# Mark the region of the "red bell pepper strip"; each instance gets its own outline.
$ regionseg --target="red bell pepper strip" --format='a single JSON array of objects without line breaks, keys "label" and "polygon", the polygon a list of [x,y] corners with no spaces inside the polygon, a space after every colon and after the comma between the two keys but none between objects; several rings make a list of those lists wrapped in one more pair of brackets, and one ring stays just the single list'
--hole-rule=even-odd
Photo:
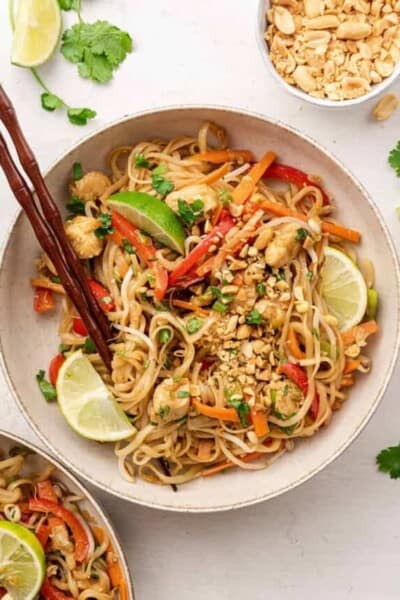
[{"label": "red bell pepper strip", "polygon": [[41,524],[35,533],[35,534],[43,548],[44,550],[46,546],[50,535],[50,529],[46,524],[42,523]]},{"label": "red bell pepper strip", "polygon": [[197,267],[199,262],[209,251],[210,247],[218,243],[216,240],[222,241],[223,238],[235,224],[235,222],[228,211],[224,211],[219,222],[210,232],[189,254],[174,270],[169,277],[169,286],[172,287],[178,284],[180,279],[189,272],[192,268]]},{"label": "red bell pepper strip", "polygon": [[51,360],[49,367],[49,379],[52,384],[52,385],[56,385],[57,377],[58,377],[58,373],[61,367],[65,360],[65,358],[63,354],[59,353]]},{"label": "red bell pepper strip", "polygon": [[36,483],[37,496],[41,499],[50,501],[58,504],[58,498],[51,482],[49,479]]},{"label": "red bell pepper strip", "polygon": [[51,310],[55,307],[55,303],[53,295],[51,290],[44,288],[39,287],[35,287],[34,296],[34,302],[33,304],[35,312],[40,313],[47,312]]},{"label": "red bell pepper strip", "polygon": [[80,317],[74,317],[73,320],[72,329],[75,334],[85,337],[89,334],[86,327],[83,321]]},{"label": "red bell pepper strip", "polygon": [[154,277],[154,295],[156,300],[160,301],[164,298],[168,285],[168,273],[160,264],[157,260],[156,253],[156,249],[150,239],[144,240],[139,231],[131,222],[114,210],[111,211],[112,217],[112,225],[115,231],[110,237],[120,246],[125,238],[135,249],[140,259],[148,266]]},{"label": "red bell pepper strip", "polygon": [[51,501],[38,498],[29,498],[29,508],[33,511],[46,513],[50,513],[64,521],[71,531],[75,544],[75,550],[74,554],[77,561],[81,563],[87,558],[89,547],[89,542],[85,530],[80,522],[74,514],[63,506]]},{"label": "red bell pepper strip", "polygon": [[109,291],[102,285],[94,279],[88,279],[89,286],[94,296],[105,313],[106,312],[115,311],[115,304],[111,296]]},{"label": "red bell pepper strip", "polygon": [[329,198],[319,185],[312,181],[306,173],[296,168],[287,165],[274,163],[265,171],[264,176],[266,178],[276,179],[282,181],[293,184],[300,188],[307,186],[312,186],[317,187],[321,191],[323,198],[323,205],[329,205],[330,203]]},{"label": "red bell pepper strip", "polygon": [[[288,362],[286,362],[280,365],[279,370],[284,373],[287,377],[297,385],[305,396],[307,395],[308,391],[308,379],[306,374],[302,368],[295,364]],[[311,416],[315,421],[318,417],[319,405],[319,396],[317,392],[315,392],[313,400],[309,410]]]},{"label": "red bell pepper strip", "polygon": [[40,596],[45,600],[71,600],[71,596],[65,594],[60,590],[52,585],[49,580],[46,578],[40,590]]}]

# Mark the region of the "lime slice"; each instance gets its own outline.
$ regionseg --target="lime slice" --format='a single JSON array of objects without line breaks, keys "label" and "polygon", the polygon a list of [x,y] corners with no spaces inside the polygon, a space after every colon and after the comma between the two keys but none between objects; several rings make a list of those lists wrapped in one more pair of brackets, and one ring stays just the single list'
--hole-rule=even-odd
[{"label": "lime slice", "polygon": [[136,430],[132,425],[124,412],[112,395],[97,372],[88,359],[81,351],[77,351],[67,358],[60,369],[56,384],[58,401],[61,410],[68,424],[79,434],[85,438],[103,442],[111,442],[121,440],[132,436]]},{"label": "lime slice", "polygon": [[24,67],[36,67],[46,62],[50,57],[57,46],[61,31],[62,21],[60,8],[57,0],[19,0],[15,21],[15,26],[11,59],[12,63]]},{"label": "lime slice", "polygon": [[1,520],[0,525],[0,588],[5,588],[12,600],[30,600],[36,597],[44,580],[46,567],[44,551],[36,536],[27,528],[17,523]]},{"label": "lime slice", "polygon": [[367,305],[367,287],[361,272],[348,256],[336,249],[329,246],[325,248],[325,258],[321,273],[321,292],[330,313],[338,319],[338,324],[339,330],[344,331],[358,324],[362,319],[365,313]]},{"label": "lime slice", "polygon": [[185,231],[176,213],[161,200],[149,194],[138,192],[122,192],[111,196],[108,200],[108,204],[118,212],[157,241],[181,254],[185,253],[184,252]]}]

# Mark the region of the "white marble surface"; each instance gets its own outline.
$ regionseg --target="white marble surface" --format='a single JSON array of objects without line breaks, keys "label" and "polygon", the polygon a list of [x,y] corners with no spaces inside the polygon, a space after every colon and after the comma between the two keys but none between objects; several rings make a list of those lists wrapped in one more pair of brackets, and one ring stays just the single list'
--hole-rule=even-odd
[{"label": "white marble surface", "polygon": [[[137,600],[230,600],[253,599],[298,600],[322,595],[325,599],[384,600],[399,598],[400,516],[399,512],[400,484],[376,472],[373,457],[382,446],[397,442],[400,436],[400,413],[396,391],[400,380],[398,368],[380,407],[367,429],[339,460],[302,487],[271,502],[232,513],[199,516],[164,513],[133,506],[103,494],[97,493],[111,514],[124,543],[135,577]],[[177,103],[214,103],[248,108],[278,118],[308,133],[337,155],[362,180],[380,206],[397,244],[400,228],[395,212],[400,189],[400,184],[387,164],[388,151],[400,137],[400,111],[389,121],[380,125],[370,118],[371,104],[343,111],[324,111],[287,96],[266,72],[255,41],[256,0],[168,0],[83,0],[85,18],[92,20],[103,17],[131,31],[136,48],[109,86],[100,87],[78,78],[73,66],[58,58],[41,70],[50,86],[72,104],[94,106],[100,115],[88,128],[71,127],[61,115],[46,114],[38,105],[39,90],[28,72],[9,65],[10,35],[7,24],[6,0],[0,3],[1,40],[0,45],[1,80],[16,105],[23,126],[43,169],[88,131],[130,112],[145,108]],[[20,415],[0,375],[1,427],[39,442]],[[2,240],[16,208],[10,200],[4,180],[0,175],[0,236]]]}]

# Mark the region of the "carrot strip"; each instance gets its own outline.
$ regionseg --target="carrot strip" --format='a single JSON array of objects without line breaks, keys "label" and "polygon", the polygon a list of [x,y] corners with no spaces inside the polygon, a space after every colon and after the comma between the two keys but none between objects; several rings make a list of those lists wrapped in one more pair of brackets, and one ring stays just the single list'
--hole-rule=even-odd
[{"label": "carrot strip", "polygon": [[215,150],[199,153],[191,156],[189,160],[200,161],[204,161],[216,164],[233,161],[241,163],[253,162],[254,156],[252,152],[248,150],[236,150],[226,149],[224,150]]},{"label": "carrot strip", "polygon": [[209,460],[210,457],[213,444],[212,440],[206,439],[201,439],[199,442],[199,446],[197,455],[199,459],[200,460],[204,461]]},{"label": "carrot strip", "polygon": [[[230,461],[226,461],[209,468],[202,471],[202,476],[207,477],[213,475],[230,468],[237,467],[237,464]],[[262,453],[258,452],[254,452],[243,456],[244,457],[238,457],[241,461],[245,462],[249,462],[257,459],[264,455]]]},{"label": "carrot strip", "polygon": [[213,215],[211,220],[211,224],[214,226],[219,222],[224,206],[220,203],[217,207]]},{"label": "carrot strip", "polygon": [[263,437],[268,434],[270,430],[268,424],[267,417],[265,411],[252,409],[251,412],[251,417],[255,432],[258,437]]},{"label": "carrot strip", "polygon": [[305,358],[306,354],[301,349],[296,333],[293,328],[294,327],[289,327],[287,341],[287,346],[289,351],[293,356],[299,360]]},{"label": "carrot strip", "polygon": [[376,333],[378,330],[378,326],[375,320],[371,320],[360,324],[346,331],[341,333],[342,340],[344,345],[346,346],[350,345],[356,341],[359,336],[363,336],[366,338],[370,335]]},{"label": "carrot strip", "polygon": [[[107,571],[113,587],[119,588],[119,596],[120,600],[128,600],[127,586],[123,576],[119,562],[112,545],[110,541],[106,554]],[[102,527],[96,526],[91,526],[91,529],[98,544],[102,544],[105,538],[105,533]]]},{"label": "carrot strip", "polygon": [[30,280],[31,285],[34,287],[38,287],[48,289],[56,293],[57,293],[65,295],[65,290],[63,286],[61,284],[52,282],[51,280],[44,277],[38,277],[40,278],[35,278]]},{"label": "carrot strip", "polygon": [[353,372],[357,370],[361,363],[360,359],[350,359],[346,361],[346,364],[344,370],[344,374],[348,374]]},{"label": "carrot strip", "polygon": [[205,184],[211,184],[217,181],[227,174],[231,170],[230,163],[227,163],[205,175],[200,178],[196,178],[186,181],[184,185],[179,188],[184,190],[184,188],[192,185]]},{"label": "carrot strip", "polygon": [[209,313],[208,311],[195,304],[191,302],[190,302],[177,299],[172,301],[173,306],[195,312],[204,317],[208,317]]},{"label": "carrot strip", "polygon": [[248,199],[255,189],[256,185],[270,165],[275,161],[276,155],[272,152],[267,152],[251,169],[248,174],[243,177],[238,185],[233,192],[232,196],[234,204],[243,204]]},{"label": "carrot strip", "polygon": [[239,418],[237,413],[234,408],[222,408],[214,406],[211,406],[204,404],[197,400],[194,400],[193,403],[198,413],[209,417],[221,420],[226,420],[235,422],[239,422]]},{"label": "carrot strip", "polygon": [[[349,229],[341,225],[323,221],[321,224],[322,231],[354,243],[360,243],[361,236],[359,232],[355,230]],[[289,216],[307,222],[309,218],[308,216],[298,212],[283,205],[278,203],[272,202],[268,200],[264,200],[260,205],[261,208],[278,216]]]}]

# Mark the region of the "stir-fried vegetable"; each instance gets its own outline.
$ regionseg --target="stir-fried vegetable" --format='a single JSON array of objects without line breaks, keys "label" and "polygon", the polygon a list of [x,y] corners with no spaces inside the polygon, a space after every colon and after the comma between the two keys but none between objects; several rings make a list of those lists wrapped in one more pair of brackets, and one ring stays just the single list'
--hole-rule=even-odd
[{"label": "stir-fried vegetable", "polygon": [[53,296],[51,290],[41,287],[35,287],[34,298],[34,308],[35,312],[40,313],[48,312],[54,308],[55,304]]},{"label": "stir-fried vegetable", "polygon": [[293,184],[300,188],[307,186],[317,187],[321,192],[324,206],[330,203],[327,195],[318,184],[311,180],[307,174],[296,168],[284,164],[274,163],[266,170],[263,176],[264,177],[278,180]]}]

